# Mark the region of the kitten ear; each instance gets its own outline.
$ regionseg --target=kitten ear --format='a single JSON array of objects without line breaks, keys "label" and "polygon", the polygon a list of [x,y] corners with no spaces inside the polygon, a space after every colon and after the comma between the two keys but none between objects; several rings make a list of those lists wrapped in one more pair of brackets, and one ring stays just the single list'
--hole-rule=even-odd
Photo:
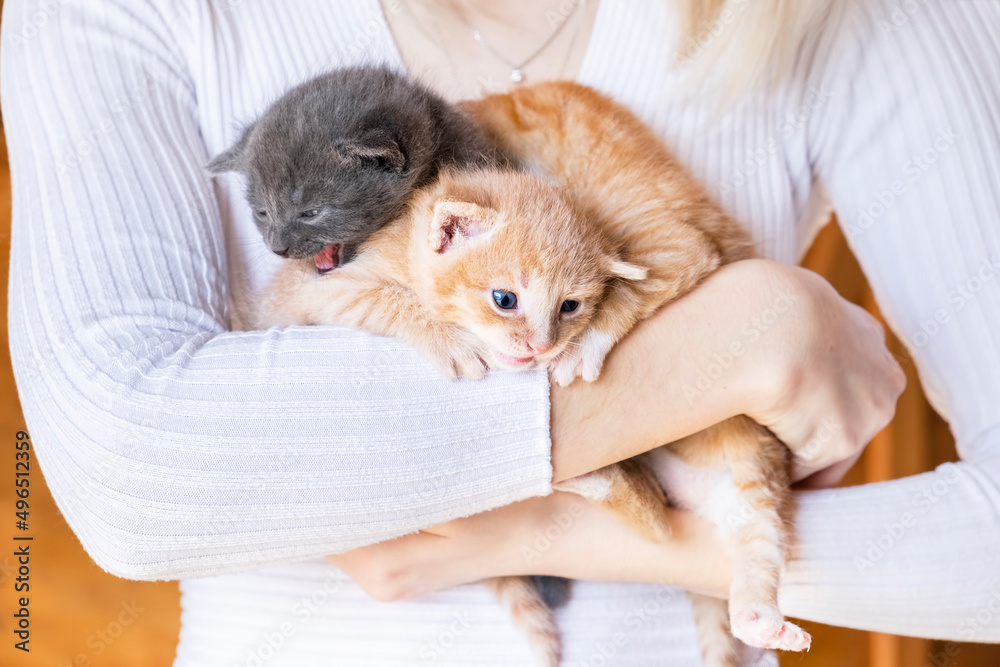
[{"label": "kitten ear", "polygon": [[255,124],[251,124],[243,132],[239,140],[231,147],[214,158],[206,165],[206,169],[211,175],[216,176],[224,173],[233,171],[242,172],[243,159],[250,136]]},{"label": "kitten ear", "polygon": [[434,206],[432,219],[430,224],[429,239],[430,248],[439,254],[443,254],[469,240],[488,232],[494,227],[499,215],[496,211],[476,204],[442,197]]},{"label": "kitten ear", "polygon": [[406,158],[397,141],[385,131],[375,130],[365,134],[359,139],[351,139],[338,142],[337,149],[344,157],[376,166],[384,170],[401,174],[406,165]]},{"label": "kitten ear", "polygon": [[610,271],[612,275],[628,280],[642,280],[646,279],[648,273],[647,269],[639,266],[618,260],[613,260],[610,265]]}]

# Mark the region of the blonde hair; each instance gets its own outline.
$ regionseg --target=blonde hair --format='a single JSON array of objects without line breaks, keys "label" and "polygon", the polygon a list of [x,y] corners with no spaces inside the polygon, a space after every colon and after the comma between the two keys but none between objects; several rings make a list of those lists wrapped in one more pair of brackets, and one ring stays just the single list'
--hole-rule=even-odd
[{"label": "blonde hair", "polygon": [[677,6],[682,28],[675,60],[689,81],[713,84],[726,90],[729,96],[737,96],[759,89],[774,89],[791,71],[795,64],[798,51],[813,29],[827,16],[833,0],[670,0]]}]

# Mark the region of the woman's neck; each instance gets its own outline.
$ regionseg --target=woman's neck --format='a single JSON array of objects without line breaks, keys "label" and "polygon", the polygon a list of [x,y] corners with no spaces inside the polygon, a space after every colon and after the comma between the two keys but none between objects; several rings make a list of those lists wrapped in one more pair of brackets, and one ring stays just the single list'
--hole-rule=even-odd
[{"label": "woman's neck", "polygon": [[453,101],[505,90],[514,85],[518,76],[525,83],[551,79],[571,79],[576,77],[582,64],[595,19],[598,0],[510,0],[501,3],[478,0],[383,0],[384,12],[405,65],[409,73]]}]

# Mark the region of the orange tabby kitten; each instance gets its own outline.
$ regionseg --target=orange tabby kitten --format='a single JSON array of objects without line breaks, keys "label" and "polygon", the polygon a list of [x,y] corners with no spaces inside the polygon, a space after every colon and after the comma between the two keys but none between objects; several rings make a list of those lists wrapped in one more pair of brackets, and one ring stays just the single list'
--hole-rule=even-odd
[{"label": "orange tabby kitten", "polygon": [[[649,270],[646,280],[615,280],[589,326],[554,364],[553,379],[566,384],[579,374],[587,381],[597,378],[606,353],[636,322],[688,291],[721,264],[752,256],[750,237],[710,199],[702,186],[673,158],[653,132],[628,110],[593,90],[570,82],[549,82],[461,104],[514,158],[564,187],[583,214],[611,232],[621,245],[624,260]],[[788,542],[791,501],[787,448],[767,430],[743,415],[648,453],[673,504],[692,510],[713,521],[733,543],[736,560],[727,613],[723,602],[693,596],[706,663],[716,666],[736,664],[738,648],[724,631],[728,625],[735,636],[751,646],[799,651],[810,647],[811,636],[784,619],[776,603],[779,576]],[[607,494],[601,470],[560,485],[599,501]]]},{"label": "orange tabby kitten", "polygon": [[[620,260],[617,246],[605,232],[579,215],[556,187],[531,174],[505,170],[443,170],[438,181],[416,192],[403,215],[368,238],[352,261],[322,276],[311,259],[284,261],[270,285],[255,323],[257,327],[296,324],[340,324],[406,340],[430,359],[445,376],[481,377],[490,368],[521,369],[551,365],[592,322],[612,280],[635,281],[645,279],[646,271]],[[625,523],[652,539],[665,539],[669,529],[662,510],[667,501],[658,482],[641,462],[627,461],[601,471],[613,492],[595,502],[616,512]],[[536,585],[529,577],[504,577],[487,581],[527,636],[544,665],[558,666],[562,646],[552,611],[544,604]]]}]

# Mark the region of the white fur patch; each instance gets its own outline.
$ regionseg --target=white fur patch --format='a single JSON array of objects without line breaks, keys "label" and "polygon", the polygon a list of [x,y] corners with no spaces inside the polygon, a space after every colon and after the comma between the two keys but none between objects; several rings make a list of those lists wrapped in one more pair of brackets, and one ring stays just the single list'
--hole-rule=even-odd
[{"label": "white fur patch", "polygon": [[609,333],[591,330],[586,333],[581,345],[582,367],[582,376],[584,380],[590,382],[597,379],[603,366],[604,360],[616,341]]},{"label": "white fur patch", "polygon": [[611,480],[595,471],[554,484],[553,489],[561,491],[571,492],[593,501],[602,501],[610,496],[612,489]]},{"label": "white fur patch", "polygon": [[565,350],[557,357],[557,361],[549,366],[552,379],[561,386],[567,386],[573,382],[577,376],[577,370],[580,363],[579,349],[574,350]]},{"label": "white fur patch", "polygon": [[741,496],[733,481],[732,472],[727,468],[701,468],[689,465],[668,449],[660,447],[646,454],[646,459],[670,499],[671,504],[693,511],[723,528],[729,529],[733,526],[733,522],[741,516]]},{"label": "white fur patch", "polygon": [[614,261],[611,266],[613,274],[619,277],[631,280],[643,280],[647,278],[648,273],[647,269],[622,261]]}]

